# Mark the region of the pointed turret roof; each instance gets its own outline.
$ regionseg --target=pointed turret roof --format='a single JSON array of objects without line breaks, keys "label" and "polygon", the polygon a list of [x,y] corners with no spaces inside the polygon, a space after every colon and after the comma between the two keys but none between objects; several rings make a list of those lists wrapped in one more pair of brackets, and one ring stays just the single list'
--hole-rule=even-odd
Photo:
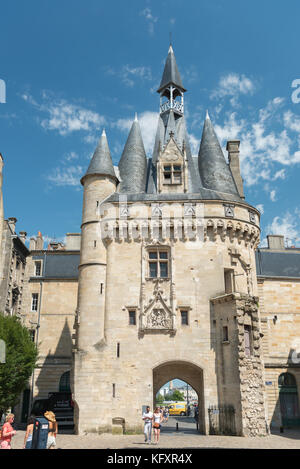
[{"label": "pointed turret roof", "polygon": [[220,145],[207,111],[204,124],[198,159],[199,170],[203,186],[208,189],[231,194],[239,195],[230,169],[225,159]]},{"label": "pointed turret roof", "polygon": [[95,174],[108,175],[116,178],[114,170],[111,156],[106,135],[105,130],[103,130],[101,137],[95,150],[86,173],[85,173],[84,177],[88,175]]},{"label": "pointed turret roof", "polygon": [[120,175],[121,179],[120,192],[125,193],[139,193],[145,191],[147,170],[147,160],[139,124],[136,116],[131,128],[130,132],[121,157],[119,164]]},{"label": "pointed turret roof", "polygon": [[174,85],[181,89],[181,90],[186,91],[183,87],[181,79],[176,62],[176,61],[172,45],[170,45],[168,53],[162,78],[159,88],[157,91],[159,92],[168,85],[172,83]]}]

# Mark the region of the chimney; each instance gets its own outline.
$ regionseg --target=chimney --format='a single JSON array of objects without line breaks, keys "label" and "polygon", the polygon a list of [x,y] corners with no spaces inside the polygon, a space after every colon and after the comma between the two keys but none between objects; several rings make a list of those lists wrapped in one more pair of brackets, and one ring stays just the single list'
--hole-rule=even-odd
[{"label": "chimney", "polygon": [[44,244],[43,238],[41,233],[39,230],[38,235],[36,241],[36,250],[43,250]]},{"label": "chimney", "polygon": [[31,251],[36,250],[36,239],[33,237],[30,238],[29,249]]},{"label": "chimney", "polygon": [[8,223],[13,234],[15,234],[15,226],[17,222],[17,219],[13,217],[9,217],[11,218],[8,218]]},{"label": "chimney", "polygon": [[239,151],[240,141],[238,140],[231,140],[227,141],[226,149],[228,153],[228,157],[229,165],[231,171],[240,196],[243,199],[245,199],[243,187],[243,182],[240,171]]},{"label": "chimney", "polygon": [[269,249],[278,250],[283,250],[285,249],[284,242],[284,236],[280,235],[267,235],[268,247]]},{"label": "chimney", "polygon": [[81,234],[79,233],[67,233],[66,236],[66,250],[80,250]]},{"label": "chimney", "polygon": [[22,242],[25,244],[26,240],[27,232],[25,231],[20,231],[19,234],[19,236]]}]

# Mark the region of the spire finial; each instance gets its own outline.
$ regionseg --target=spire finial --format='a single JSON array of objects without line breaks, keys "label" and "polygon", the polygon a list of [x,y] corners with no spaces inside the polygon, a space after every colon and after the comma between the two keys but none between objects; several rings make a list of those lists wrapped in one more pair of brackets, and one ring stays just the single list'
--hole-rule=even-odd
[{"label": "spire finial", "polygon": [[106,136],[106,132],[104,127],[103,129],[102,134],[102,136]]},{"label": "spire finial", "polygon": [[204,119],[210,119],[210,117],[207,109],[206,112],[206,118]]},{"label": "spire finial", "polygon": [[135,115],[134,121],[137,122],[138,121],[137,114],[136,112]]}]

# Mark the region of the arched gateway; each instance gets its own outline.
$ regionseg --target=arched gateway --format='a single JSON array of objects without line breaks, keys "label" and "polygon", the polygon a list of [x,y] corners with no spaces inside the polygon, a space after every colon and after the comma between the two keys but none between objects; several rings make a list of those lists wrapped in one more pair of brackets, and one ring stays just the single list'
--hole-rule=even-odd
[{"label": "arched gateway", "polygon": [[165,383],[175,379],[179,379],[189,384],[196,391],[198,396],[199,416],[199,433],[205,433],[206,416],[205,415],[204,393],[203,370],[199,367],[192,363],[178,360],[179,361],[173,361],[165,362],[157,366],[153,370],[153,406],[154,408],[156,394]]},{"label": "arched gateway", "polygon": [[192,156],[184,115],[184,96],[185,92],[177,66],[173,50],[170,46],[162,79],[158,90],[161,106],[152,158],[147,158],[137,116],[133,123],[116,172],[113,165],[106,135],[104,130],[87,171],[81,180],[84,187],[81,247],[78,288],[78,300],[75,329],[73,389],[75,404],[75,422],[78,434],[87,430],[109,431],[117,420],[125,423],[125,429],[142,431],[142,406],[150,404],[160,383],[164,384],[170,378],[178,377],[189,383],[199,392],[201,431],[208,431],[207,416],[212,409],[216,414],[223,407],[234,409],[237,433],[243,435],[260,435],[265,433],[264,391],[255,264],[255,250],[259,243],[259,211],[245,202],[239,167],[239,141],[228,141],[229,165],[225,159],[210,118],[206,115],[198,158]]}]

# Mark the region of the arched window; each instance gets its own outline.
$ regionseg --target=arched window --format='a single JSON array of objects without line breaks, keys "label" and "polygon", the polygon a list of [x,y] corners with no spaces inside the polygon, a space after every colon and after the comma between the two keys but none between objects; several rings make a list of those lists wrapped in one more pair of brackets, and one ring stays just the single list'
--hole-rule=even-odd
[{"label": "arched window", "polygon": [[68,372],[63,373],[60,379],[59,386],[59,392],[71,392],[70,383],[70,371],[66,371]]}]

